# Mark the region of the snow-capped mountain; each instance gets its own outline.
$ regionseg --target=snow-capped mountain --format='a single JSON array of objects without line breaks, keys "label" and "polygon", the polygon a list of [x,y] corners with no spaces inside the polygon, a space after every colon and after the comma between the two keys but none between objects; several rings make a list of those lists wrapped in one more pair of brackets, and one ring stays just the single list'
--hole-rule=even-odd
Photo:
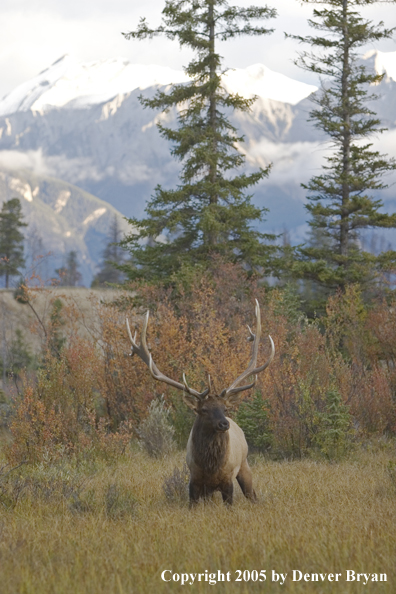
[{"label": "snow-capped mountain", "polygon": [[43,113],[53,108],[69,107],[82,108],[106,102],[112,99],[116,96],[131,92],[135,89],[143,89],[156,85],[185,82],[187,78],[184,73],[166,67],[132,64],[123,59],[118,59],[87,63],[79,63],[69,56],[65,55],[34,78],[20,85],[0,101],[0,115],[6,115],[17,112],[30,110]]},{"label": "snow-capped mountain", "polygon": [[[48,68],[29,81],[19,86],[0,101],[0,116],[23,111],[36,111],[42,114],[54,108],[82,108],[107,102],[117,96],[126,94],[138,89],[143,90],[156,85],[165,85],[185,82],[189,80],[184,72],[161,66],[132,64],[121,58],[84,64],[76,62],[71,56],[65,55]],[[245,69],[228,70],[224,76],[224,84],[228,90],[249,98],[253,96],[296,104],[316,90],[314,86],[299,82],[272,71],[260,63]]]},{"label": "snow-capped mountain", "polygon": [[[167,142],[160,136],[155,124],[160,121],[170,125],[175,121],[175,112],[160,114],[141,107],[138,96],[152,97],[158,88],[188,80],[184,72],[162,67],[131,64],[122,59],[80,64],[65,56],[33,79],[21,85],[0,101],[0,168],[30,170],[42,176],[51,176],[75,185],[109,203],[126,216],[142,216],[146,202],[157,184],[170,188],[176,185],[180,164],[171,157]],[[246,155],[246,168],[252,169],[274,163],[270,177],[255,188],[254,199],[256,204],[270,209],[265,229],[273,231],[289,230],[292,238],[302,239],[306,218],[304,206],[305,194],[300,185],[319,171],[326,149],[325,138],[307,119],[312,106],[309,97],[317,88],[291,79],[260,64],[246,68],[226,71],[223,80],[225,88],[246,97],[258,97],[250,113],[230,114],[232,121],[245,137],[245,143],[239,147]],[[372,140],[381,152],[396,156],[396,52],[386,53],[371,50],[364,58],[365,64],[386,76],[374,90],[381,97],[371,105],[389,131]],[[381,194],[388,210],[396,210],[396,202],[391,188]],[[40,197],[32,196],[32,204]],[[98,253],[104,245],[97,245]]]}]

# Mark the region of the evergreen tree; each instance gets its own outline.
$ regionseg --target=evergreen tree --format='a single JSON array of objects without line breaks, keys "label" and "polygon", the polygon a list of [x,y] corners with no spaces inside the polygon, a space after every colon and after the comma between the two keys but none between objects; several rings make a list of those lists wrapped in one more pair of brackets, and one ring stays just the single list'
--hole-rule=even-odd
[{"label": "evergreen tree", "polygon": [[25,341],[22,331],[18,328],[17,328],[9,349],[7,360],[8,364],[7,374],[14,376],[14,378],[19,378],[23,370],[33,369],[35,365],[35,359],[31,352],[29,347]]},{"label": "evergreen tree", "polygon": [[0,276],[5,276],[5,287],[8,288],[10,277],[15,276],[20,274],[19,270],[25,265],[23,253],[24,253],[24,237],[20,230],[21,227],[25,227],[28,225],[22,221],[22,210],[19,198],[13,198],[3,204],[0,214]]},{"label": "evergreen tree", "polygon": [[131,252],[132,264],[123,268],[131,278],[165,279],[182,268],[207,263],[209,254],[218,253],[233,261],[242,261],[252,265],[266,265],[270,254],[275,248],[263,242],[274,241],[274,236],[260,233],[252,226],[262,220],[265,209],[254,207],[246,190],[268,175],[269,168],[250,174],[233,175],[233,171],[243,164],[245,158],[236,150],[236,144],[243,140],[229,121],[225,112],[235,110],[248,111],[254,100],[247,100],[238,95],[226,92],[222,85],[221,57],[216,50],[216,41],[224,41],[242,35],[263,35],[273,31],[256,24],[261,20],[276,16],[276,11],[267,7],[255,7],[241,8],[228,5],[225,0],[168,0],[163,11],[162,25],[152,30],[142,17],[137,30],[123,35],[127,38],[144,39],[163,34],[170,39],[177,39],[181,47],[190,47],[196,54],[185,70],[191,81],[185,84],[173,85],[169,93],[158,91],[153,99],[140,98],[143,106],[167,112],[173,108],[177,108],[178,129],[158,125],[161,135],[172,143],[171,153],[183,163],[178,188],[168,191],[158,185],[146,209],[147,216],[143,220],[129,219],[135,230],[123,243]]},{"label": "evergreen tree", "polygon": [[237,423],[242,429],[249,445],[261,451],[265,451],[271,448],[273,437],[270,427],[270,418],[269,420],[270,405],[268,400],[264,399],[260,392],[256,392],[249,400],[243,401],[239,407],[236,417]]},{"label": "evergreen tree", "polygon": [[93,287],[104,286],[108,283],[118,284],[123,281],[123,274],[118,267],[123,264],[124,256],[124,251],[120,245],[121,234],[118,219],[115,215],[109,228],[108,241],[103,253],[103,258],[100,269],[98,273],[93,280],[91,286]]},{"label": "evergreen tree", "polygon": [[353,418],[347,405],[343,402],[342,398],[337,389],[331,388],[326,395],[326,403],[324,412],[318,413],[318,427],[313,439],[313,443],[319,447],[319,451],[330,460],[339,459],[345,455],[351,446],[351,438],[353,434],[352,426]]},{"label": "evergreen tree", "polygon": [[26,239],[26,253],[27,267],[30,274],[38,277],[36,282],[39,282],[39,278],[44,279],[48,276],[48,257],[50,256],[50,252],[46,248],[42,237],[36,226],[30,224]]},{"label": "evergreen tree", "polygon": [[60,279],[60,286],[77,286],[81,282],[82,276],[78,269],[79,266],[76,251],[70,251],[67,256],[66,261],[66,265],[60,268],[55,271],[58,275]]},{"label": "evergreen tree", "polygon": [[62,350],[66,342],[66,339],[62,333],[61,329],[66,324],[62,314],[63,306],[61,299],[57,298],[51,304],[49,332],[47,338],[48,339],[47,346],[49,353],[53,356],[59,358]]},{"label": "evergreen tree", "polygon": [[334,151],[326,160],[322,174],[313,177],[307,185],[303,185],[309,192],[307,208],[312,217],[309,223],[312,231],[309,244],[298,249],[299,259],[293,266],[295,275],[313,281],[326,290],[332,290],[338,286],[342,288],[348,283],[355,282],[370,285],[379,274],[396,267],[396,252],[388,251],[376,255],[361,248],[362,232],[368,228],[387,227],[396,227],[396,214],[389,215],[382,212],[383,202],[377,198],[377,191],[388,187],[382,180],[383,175],[396,168],[396,162],[375,151],[367,139],[375,133],[381,133],[380,122],[367,103],[376,96],[369,94],[369,85],[378,84],[384,76],[368,71],[359,61],[359,47],[392,36],[394,29],[387,29],[382,22],[377,25],[363,18],[358,11],[359,7],[375,4],[377,0],[328,0],[324,1],[304,0],[305,3],[326,4],[328,8],[314,9],[314,20],[309,21],[310,26],[318,32],[317,36],[290,36],[301,42],[311,44],[312,50],[301,53],[296,63],[304,69],[322,76],[321,89],[312,97],[317,106],[309,115],[317,128],[327,133]]}]

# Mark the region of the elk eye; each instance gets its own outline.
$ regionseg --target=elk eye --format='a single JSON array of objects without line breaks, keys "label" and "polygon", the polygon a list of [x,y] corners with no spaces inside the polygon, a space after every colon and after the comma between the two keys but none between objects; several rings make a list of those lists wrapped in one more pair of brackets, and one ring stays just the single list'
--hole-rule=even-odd
[{"label": "elk eye", "polygon": [[202,409],[201,407],[201,412],[205,414],[208,412],[208,409],[204,407]]}]

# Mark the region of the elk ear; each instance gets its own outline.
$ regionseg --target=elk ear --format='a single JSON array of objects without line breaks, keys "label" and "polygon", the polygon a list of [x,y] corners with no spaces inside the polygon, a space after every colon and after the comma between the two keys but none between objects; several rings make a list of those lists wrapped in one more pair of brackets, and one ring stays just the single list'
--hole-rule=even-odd
[{"label": "elk ear", "polygon": [[183,399],[186,405],[195,412],[197,412],[197,409],[198,401],[196,397],[185,392],[183,394]]}]

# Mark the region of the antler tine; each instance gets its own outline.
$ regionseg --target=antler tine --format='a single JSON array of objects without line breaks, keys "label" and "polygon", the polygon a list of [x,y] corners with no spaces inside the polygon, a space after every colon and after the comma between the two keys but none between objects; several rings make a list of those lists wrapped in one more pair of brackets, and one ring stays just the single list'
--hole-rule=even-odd
[{"label": "antler tine", "polygon": [[188,387],[186,383],[182,384],[162,374],[154,362],[151,354],[148,349],[146,338],[149,315],[149,309],[145,315],[143,323],[141,335],[141,343],[139,347],[136,342],[136,333],[134,338],[132,338],[132,334],[129,325],[128,317],[126,320],[127,330],[132,346],[132,355],[137,354],[148,367],[153,378],[159,381],[161,381],[183,391],[187,390],[189,394],[198,398],[203,398],[209,393],[210,387],[201,393],[198,392]]},{"label": "antler tine", "polygon": [[[126,322],[127,330],[132,346],[132,347],[136,347],[136,330],[134,338],[132,338],[132,334],[130,329],[129,322],[128,318],[126,318]],[[134,353],[132,348],[132,350],[132,356]]]},{"label": "antler tine", "polygon": [[198,393],[193,390],[188,386],[186,378],[185,373],[183,373],[183,382],[185,390],[189,393],[192,394],[192,393],[200,399],[203,399],[207,397],[211,390],[210,376],[208,376],[208,384],[209,382],[208,388],[206,388],[203,392],[199,393]]},{"label": "antler tine", "polygon": [[190,389],[187,383],[186,377],[185,373],[183,373],[182,378],[183,378],[183,382],[185,389],[189,392]]},{"label": "antler tine", "polygon": [[[256,334],[253,333],[249,326],[248,327],[250,334],[248,340],[253,342],[251,359],[247,368],[227,389],[222,392],[221,396],[226,397],[251,388],[254,386],[257,380],[257,375],[268,367],[272,360],[275,354],[275,347],[271,336],[269,336],[271,347],[271,353],[269,358],[266,363],[256,368],[257,362],[258,352],[261,333],[261,320],[259,303],[256,298],[256,305],[255,309],[256,319]],[[238,384],[251,375],[256,375],[255,380],[249,385],[238,386]]]},{"label": "antler tine", "polygon": [[148,309],[144,318],[141,335],[141,343],[144,350],[148,353],[149,353],[146,340],[146,336],[148,323],[150,313]]}]

